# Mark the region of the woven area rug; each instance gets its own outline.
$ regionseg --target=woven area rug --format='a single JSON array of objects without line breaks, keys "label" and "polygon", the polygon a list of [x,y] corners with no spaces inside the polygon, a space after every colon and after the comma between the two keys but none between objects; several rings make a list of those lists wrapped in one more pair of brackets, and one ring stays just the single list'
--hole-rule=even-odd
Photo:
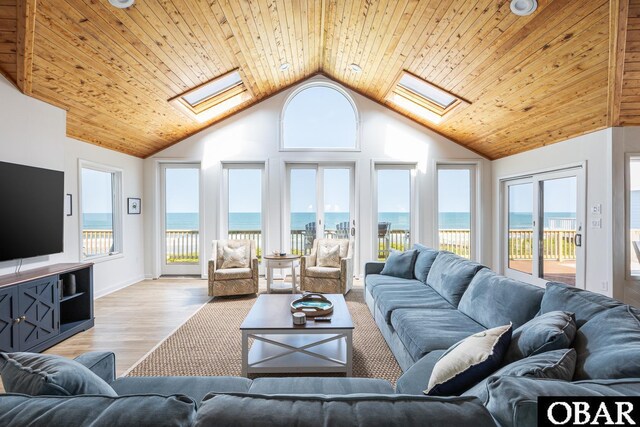
[{"label": "woven area rug", "polygon": [[[256,299],[255,296],[232,299],[215,298],[208,303],[128,372],[127,376],[241,376],[241,333],[239,328]],[[385,378],[394,385],[397,379],[402,373],[394,357],[376,325],[364,301],[363,289],[351,289],[346,299],[355,327],[353,334],[353,377]]]}]

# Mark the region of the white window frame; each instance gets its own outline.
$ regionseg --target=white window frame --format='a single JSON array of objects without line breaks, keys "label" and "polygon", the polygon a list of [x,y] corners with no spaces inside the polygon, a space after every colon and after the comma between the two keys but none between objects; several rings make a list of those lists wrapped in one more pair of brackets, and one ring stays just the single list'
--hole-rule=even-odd
[{"label": "white window frame", "polygon": [[481,215],[478,214],[478,206],[480,206],[478,198],[480,194],[480,167],[479,162],[469,161],[436,161],[434,170],[435,174],[434,181],[434,191],[435,197],[433,198],[434,210],[434,220],[435,224],[433,241],[438,249],[440,246],[440,238],[439,231],[440,227],[439,220],[439,170],[469,170],[470,174],[470,259],[480,261],[480,247],[477,230],[481,229],[480,221]]},{"label": "white window frame", "polygon": [[[123,203],[122,180],[123,171],[121,169],[106,165],[80,159],[78,165],[78,183],[79,189],[78,193],[79,227],[79,255],[81,260],[89,260],[93,262],[99,262],[108,260],[118,258],[123,256]],[[90,256],[85,256],[83,252],[83,188],[82,169],[90,169],[96,171],[108,173],[112,174],[112,193],[113,227],[112,231],[113,237],[113,251],[108,253]]]},{"label": "white window frame", "polygon": [[[360,138],[361,130],[359,112],[356,104],[353,98],[344,89],[337,85],[330,82],[322,81],[313,81],[302,85],[293,91],[286,100],[281,111],[280,120],[279,151],[284,152],[357,152],[361,151],[360,143],[361,137]],[[355,142],[354,147],[285,147],[284,134],[284,124],[285,114],[290,103],[296,96],[305,90],[313,87],[325,87],[336,91],[342,95],[350,104],[354,111],[356,129]]]},{"label": "white window frame", "polygon": [[625,154],[625,208],[624,210],[625,222],[625,275],[627,280],[636,281],[640,281],[640,274],[633,274],[631,270],[631,262],[630,264],[631,257],[635,256],[634,252],[631,248],[631,238],[630,234],[631,226],[631,215],[630,211],[631,207],[631,188],[630,163],[632,160],[636,160],[640,161],[640,153],[636,152]]},{"label": "white window frame", "polygon": [[418,216],[419,216],[419,194],[417,186],[417,176],[418,164],[413,162],[389,162],[372,160],[371,165],[371,174],[372,192],[371,196],[372,204],[371,231],[373,239],[373,243],[371,248],[373,259],[378,261],[378,247],[377,243],[378,235],[378,191],[378,170],[408,170],[410,173],[410,225],[408,245],[410,249],[416,241],[416,237],[420,235]]}]

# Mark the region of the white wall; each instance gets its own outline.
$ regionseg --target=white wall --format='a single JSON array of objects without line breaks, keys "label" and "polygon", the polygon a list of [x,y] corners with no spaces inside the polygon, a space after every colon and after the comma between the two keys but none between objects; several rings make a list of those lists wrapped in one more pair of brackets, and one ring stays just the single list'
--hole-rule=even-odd
[{"label": "white wall", "polygon": [[[157,277],[160,273],[160,210],[159,163],[171,161],[201,162],[201,176],[204,224],[203,239],[205,260],[210,257],[210,242],[219,237],[219,228],[222,167],[223,162],[253,161],[267,163],[267,176],[268,222],[266,236],[266,250],[272,250],[286,246],[281,220],[285,177],[284,163],[288,162],[307,161],[353,161],[356,165],[357,217],[360,251],[360,265],[372,258],[374,249],[374,229],[378,222],[372,218],[373,203],[372,199],[371,168],[372,161],[417,163],[417,176],[418,200],[420,213],[416,241],[434,245],[435,212],[434,207],[435,161],[440,160],[478,160],[482,175],[480,200],[488,198],[491,192],[490,163],[474,153],[384,107],[346,89],[354,100],[360,114],[361,152],[280,152],[279,147],[280,117],[284,103],[297,86],[272,97],[220,123],[198,133],[150,158],[145,161],[145,198],[148,207],[154,205],[154,212],[145,225],[146,239],[145,272],[148,277]],[[479,259],[487,263],[490,259],[491,205],[485,203],[481,219],[483,223],[480,231],[487,233]],[[329,81],[320,75],[311,79]],[[206,265],[202,265],[202,275],[206,276]]]},{"label": "white wall", "polygon": [[[23,95],[5,79],[0,76],[0,161],[4,161],[57,170],[65,171],[65,193],[73,194],[73,215],[64,219],[64,253],[23,260],[22,271],[60,262],[80,262],[78,199],[78,160],[82,159],[117,167],[123,171],[123,197],[140,197],[143,190],[143,160],[118,153],[66,137],[66,111]],[[123,215],[123,256],[97,263],[94,268],[94,281],[95,295],[99,296],[116,289],[137,282],[143,278],[143,215]],[[14,273],[17,261],[0,262],[0,275]]]},{"label": "white wall", "polygon": [[[587,289],[610,296],[614,294],[612,262],[612,235],[613,231],[612,198],[612,146],[613,130],[609,128],[548,146],[497,160],[492,162],[493,185],[493,267],[499,272],[504,273],[500,252],[500,182],[502,178],[553,169],[586,161],[586,221],[584,233],[584,241],[586,253],[586,269],[585,280]],[[593,229],[589,226],[591,215],[588,208],[595,204],[602,204],[602,229]],[[603,282],[607,283],[607,289],[603,289]]]}]

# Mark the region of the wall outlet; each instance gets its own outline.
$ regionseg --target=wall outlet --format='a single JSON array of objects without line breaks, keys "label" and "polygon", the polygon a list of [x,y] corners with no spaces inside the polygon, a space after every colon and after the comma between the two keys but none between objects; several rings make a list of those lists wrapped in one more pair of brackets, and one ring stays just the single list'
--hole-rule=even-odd
[{"label": "wall outlet", "polygon": [[601,213],[601,204],[593,204],[591,208],[591,214],[596,215],[602,214]]},{"label": "wall outlet", "polygon": [[599,218],[595,219],[591,219],[591,228],[594,229],[600,229],[602,225],[602,220]]},{"label": "wall outlet", "polygon": [[604,281],[602,282],[601,283],[601,290],[604,291],[608,291],[609,287],[608,281]]}]

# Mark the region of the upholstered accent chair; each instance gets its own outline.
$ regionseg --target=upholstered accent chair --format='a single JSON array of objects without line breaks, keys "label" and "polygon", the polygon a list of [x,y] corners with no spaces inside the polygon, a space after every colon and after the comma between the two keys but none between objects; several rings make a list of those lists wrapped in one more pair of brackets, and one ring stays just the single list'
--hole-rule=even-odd
[{"label": "upholstered accent chair", "polygon": [[[304,291],[345,294],[349,292],[352,286],[353,280],[353,242],[349,239],[316,239],[313,243],[311,255],[301,257],[300,274],[300,289]],[[338,257],[327,263],[332,265],[326,266],[328,258],[322,256],[328,253],[335,253],[336,246],[339,247]]]},{"label": "upholstered accent chair", "polygon": [[[226,296],[254,294],[258,292],[258,285],[259,281],[258,270],[258,260],[256,254],[256,245],[254,241],[250,240],[214,240],[212,244],[212,257],[208,263],[208,292],[210,296]],[[229,254],[246,254],[243,258],[231,260]],[[225,254],[226,256],[227,264],[233,264],[232,268],[225,265]],[[240,248],[245,248],[243,253]]]}]

